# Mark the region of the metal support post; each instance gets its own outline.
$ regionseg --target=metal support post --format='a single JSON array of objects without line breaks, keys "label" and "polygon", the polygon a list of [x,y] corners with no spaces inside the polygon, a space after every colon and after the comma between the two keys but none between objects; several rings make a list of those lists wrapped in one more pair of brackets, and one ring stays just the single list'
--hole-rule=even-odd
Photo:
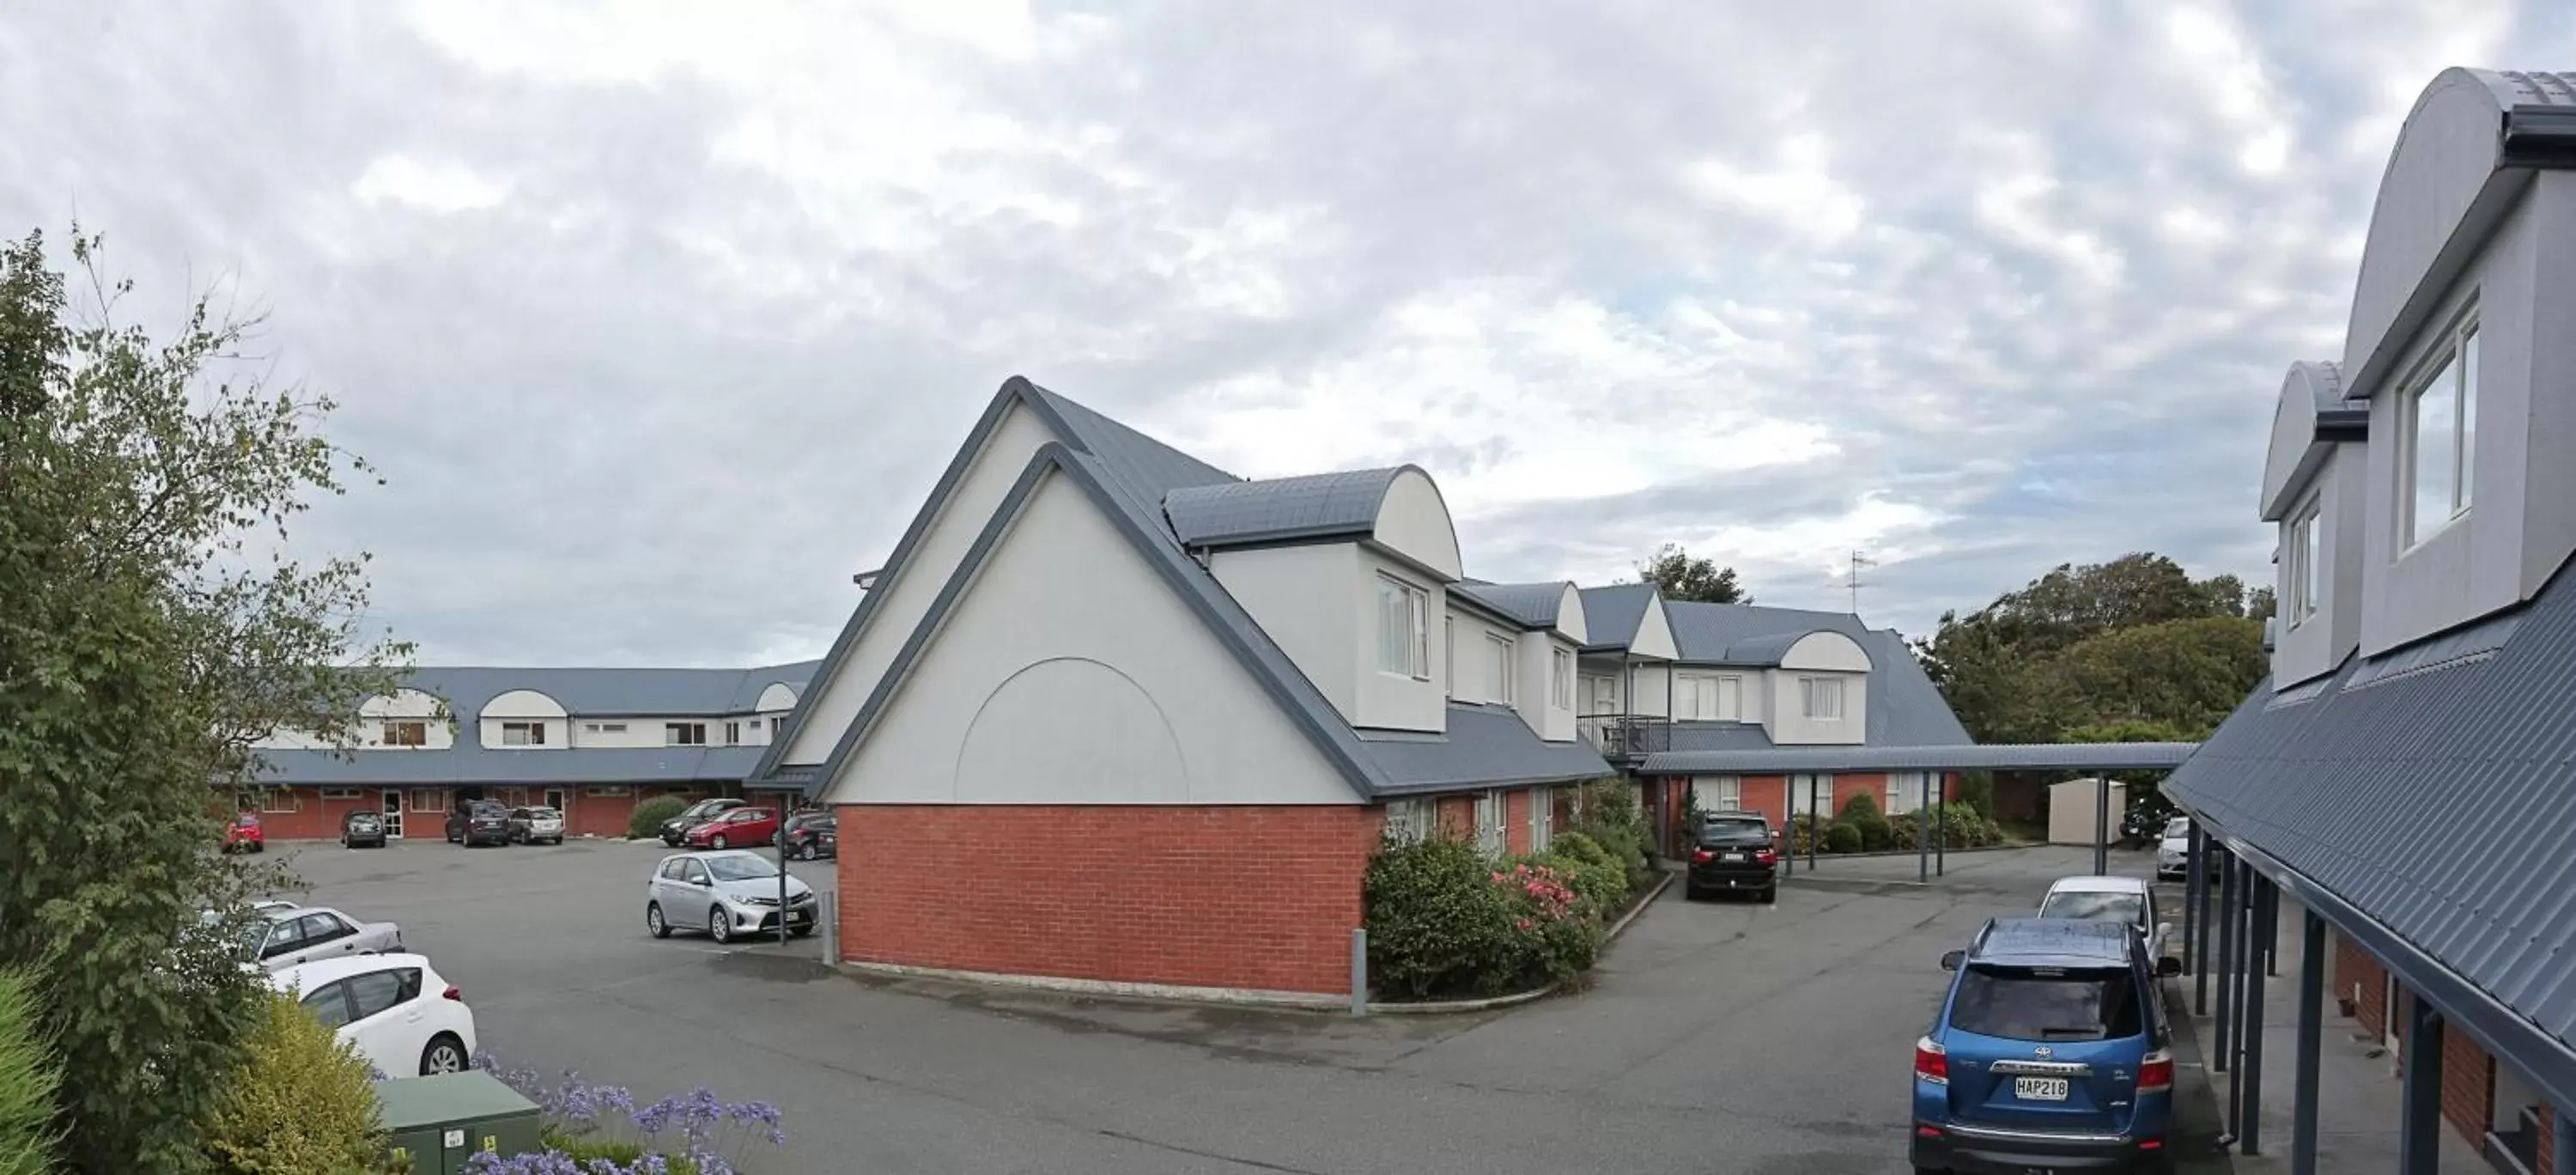
[{"label": "metal support post", "polygon": [[2203,892],[2198,871],[2198,832],[2195,828],[2188,836],[2185,863],[2185,897],[2183,905],[2182,956],[2184,966],[2196,976],[2205,969],[2205,948],[2194,933],[2204,921],[2201,910]]},{"label": "metal support post", "polygon": [[2107,876],[2107,844],[2109,836],[2108,809],[2110,782],[2106,773],[2097,778],[2096,812],[2094,843],[2094,876]]},{"label": "metal support post", "polygon": [[2576,1106],[2552,1107],[2553,1129],[2553,1161],[2559,1171],[2576,1171]]},{"label": "metal support post", "polygon": [[2440,1113],[2444,1026],[2436,1010],[2414,993],[2408,992],[2407,1028],[2402,1044],[2403,1084],[2401,1098],[2400,1146],[2400,1175],[2437,1175],[2442,1124]]},{"label": "metal support post", "polygon": [[1367,960],[1367,931],[1363,928],[1353,928],[1351,938],[1350,1004],[1352,1016],[1364,1016],[1368,1015]]},{"label": "metal support post", "polygon": [[2235,935],[2238,880],[2236,864],[2232,859],[2222,864],[2220,900],[2211,920],[2216,922],[2218,995],[2215,1017],[2215,1033],[2210,1064],[2215,1072],[2228,1072],[2232,1063],[2233,973],[2235,969]]},{"label": "metal support post", "polygon": [[1946,843],[1947,811],[1952,801],[1948,794],[1947,773],[1937,773],[1941,781],[1941,814],[1943,818],[1935,823],[1934,832],[1935,843],[1934,854],[1935,876],[1946,876]]},{"label": "metal support post", "polygon": [[[2245,993],[2241,1033],[2244,1043],[2243,1061],[2238,1075],[2242,1106],[2238,1153],[2248,1156],[2259,1156],[2265,997],[2265,974],[2260,967],[2247,967],[2245,973]],[[2267,955],[2275,934],[2269,906],[2271,881],[2255,875],[2251,887],[2254,897],[2249,914],[2257,949]]]},{"label": "metal support post", "polygon": [[1931,803],[1931,776],[1927,774],[1919,797],[1918,810],[1918,882],[1929,882],[1929,851],[1932,808]]},{"label": "metal support post", "polygon": [[1820,777],[1812,774],[1808,778],[1810,826],[1810,846],[1809,867],[1811,872],[1816,870],[1824,824],[1818,805]]},{"label": "metal support post", "polygon": [[2265,939],[2266,974],[2272,977],[2279,977],[2278,954],[2279,945],[2277,940],[2279,895],[2277,886],[2267,884],[2265,888],[2266,905],[2263,916],[2271,932]]},{"label": "metal support post", "polygon": [[2290,1158],[2292,1175],[2317,1175],[2318,1105],[2320,1082],[2320,1046],[2322,1030],[2325,978],[2325,923],[2318,915],[2306,911],[2302,916],[2303,924],[2293,1103],[2293,1130]]},{"label": "metal support post", "polygon": [[2207,833],[2194,825],[2186,861],[2192,881],[2198,887],[2192,904],[2198,914],[2197,943],[2194,958],[2194,1015],[2209,1015],[2209,975],[2213,959],[2211,938],[2214,915],[2210,908],[2211,886],[2207,873],[2213,844]]}]

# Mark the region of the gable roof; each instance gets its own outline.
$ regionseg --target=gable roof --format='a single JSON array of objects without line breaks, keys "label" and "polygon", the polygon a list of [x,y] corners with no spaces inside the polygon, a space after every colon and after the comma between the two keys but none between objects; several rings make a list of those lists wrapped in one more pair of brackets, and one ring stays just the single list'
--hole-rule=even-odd
[{"label": "gable roof", "polygon": [[1582,781],[1614,774],[1607,762],[1584,741],[1550,743],[1541,739],[1512,707],[1451,702],[1447,706],[1445,734],[1370,730],[1359,734],[1365,749],[1384,777],[1377,790],[1380,795],[1431,793],[1481,787],[1521,786]]},{"label": "gable roof", "polygon": [[1166,520],[1178,540],[1188,547],[1216,547],[1368,535],[1374,532],[1387,493],[1399,474],[1414,467],[1402,466],[1258,480],[1183,486],[1169,491],[1160,501]]},{"label": "gable roof", "polygon": [[1526,630],[1552,629],[1556,625],[1566,584],[1561,582],[1498,584],[1479,582],[1454,584],[1450,590],[1456,594],[1463,595]]},{"label": "gable roof", "polygon": [[1586,648],[1625,648],[1633,642],[1647,606],[1654,597],[1655,589],[1652,584],[1634,583],[1579,589],[1590,639]]},{"label": "gable roof", "polygon": [[[2228,841],[2287,868],[2310,903],[2355,936],[2398,969],[2417,954],[2476,989],[2465,1001],[2500,1004],[2497,1014],[2471,1026],[2497,1048],[2508,1035],[2528,1065],[2547,1057],[2564,1080],[2557,1096],[2576,1094],[2576,858],[2565,851],[2576,835],[2576,580],[2564,567],[2523,609],[2369,659],[2350,658],[2328,679],[2276,692],[2266,680],[2164,784],[2164,792]],[[2456,844],[2428,853],[2421,833],[2450,829]],[[2436,993],[2446,1015],[2471,1015],[2461,999]]]},{"label": "gable roof", "polygon": [[1666,614],[1682,654],[1679,664],[1773,668],[1802,637],[1817,631],[1836,632],[1857,642],[1873,666],[1867,677],[1863,743],[1868,746],[1955,746],[1974,742],[1902,637],[1893,629],[1871,629],[1855,614],[1749,605],[1666,601]]}]

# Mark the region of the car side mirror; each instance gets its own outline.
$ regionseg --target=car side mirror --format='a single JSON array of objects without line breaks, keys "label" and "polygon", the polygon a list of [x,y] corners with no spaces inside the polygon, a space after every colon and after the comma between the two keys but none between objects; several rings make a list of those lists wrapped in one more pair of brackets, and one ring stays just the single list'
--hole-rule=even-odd
[{"label": "car side mirror", "polygon": [[2178,976],[2183,973],[2182,960],[2169,956],[2159,957],[2157,962],[2156,973],[2159,978],[2166,978]]},{"label": "car side mirror", "polygon": [[1965,952],[1961,950],[1953,950],[1943,954],[1940,959],[1940,965],[1944,971],[1956,971],[1964,960]]},{"label": "car side mirror", "polygon": [[2156,932],[2158,936],[2163,937],[2170,936],[2173,932],[2174,928],[2171,922],[2163,922],[2156,925]]}]

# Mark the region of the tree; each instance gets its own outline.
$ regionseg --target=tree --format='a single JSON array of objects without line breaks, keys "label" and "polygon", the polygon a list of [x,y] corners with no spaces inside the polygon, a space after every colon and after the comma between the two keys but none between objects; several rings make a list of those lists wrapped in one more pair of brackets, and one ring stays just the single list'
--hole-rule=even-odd
[{"label": "tree", "polygon": [[227,382],[252,323],[215,319],[202,296],[166,341],[115,321],[127,284],[99,277],[99,241],[74,229],[69,246],[87,291],[76,311],[37,234],[0,249],[0,932],[0,966],[31,966],[44,976],[43,1028],[62,1061],[63,1160],[75,1171],[149,1174],[203,1170],[202,1130],[240,1061],[263,988],[242,970],[226,925],[208,926],[201,910],[229,910],[262,875],[215,852],[221,814],[257,784],[252,740],[282,729],[336,735],[364,697],[391,690],[407,646],[359,642],[354,620],[366,603],[362,555],[306,566],[283,555],[289,520],[366,467],[313,432],[331,401],[250,378]]},{"label": "tree", "polygon": [[1751,604],[1754,600],[1740,587],[1735,569],[1718,567],[1711,559],[1690,557],[1680,545],[1666,543],[1649,558],[1638,563],[1636,569],[1641,580],[1656,585],[1667,600],[1731,604]]}]

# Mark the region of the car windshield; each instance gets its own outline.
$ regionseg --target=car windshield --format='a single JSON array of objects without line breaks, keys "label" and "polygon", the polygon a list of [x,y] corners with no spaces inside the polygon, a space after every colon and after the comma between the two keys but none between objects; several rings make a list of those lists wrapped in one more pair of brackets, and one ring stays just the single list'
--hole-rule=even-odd
[{"label": "car windshield", "polygon": [[2163,831],[2166,838],[2179,838],[2187,836],[2190,831],[2190,820],[2186,817],[2177,817],[2170,820]]},{"label": "car windshield", "polygon": [[693,805],[682,813],[683,818],[697,818],[712,815],[724,805],[722,800],[703,800]]},{"label": "car windshield", "polygon": [[529,818],[539,820],[560,819],[560,813],[552,808],[529,808],[528,813]]},{"label": "car windshield", "polygon": [[1768,826],[1760,820],[1737,818],[1711,818],[1702,823],[1701,840],[1705,843],[1719,844],[1766,843],[1770,840]]},{"label": "car windshield", "polygon": [[1951,1007],[1950,1026],[1979,1035],[2027,1041],[2103,1040],[2137,1036],[2144,1027],[2134,979],[2124,970],[2078,970],[1981,966],[1970,966],[1961,978]]},{"label": "car windshield", "polygon": [[777,878],[779,871],[774,863],[754,856],[743,855],[704,858],[704,864],[716,881],[734,881]]},{"label": "car windshield", "polygon": [[2039,912],[2040,917],[2122,922],[2135,925],[2143,925],[2143,903],[2138,895],[2130,893],[2091,891],[2058,891],[2047,896]]}]

